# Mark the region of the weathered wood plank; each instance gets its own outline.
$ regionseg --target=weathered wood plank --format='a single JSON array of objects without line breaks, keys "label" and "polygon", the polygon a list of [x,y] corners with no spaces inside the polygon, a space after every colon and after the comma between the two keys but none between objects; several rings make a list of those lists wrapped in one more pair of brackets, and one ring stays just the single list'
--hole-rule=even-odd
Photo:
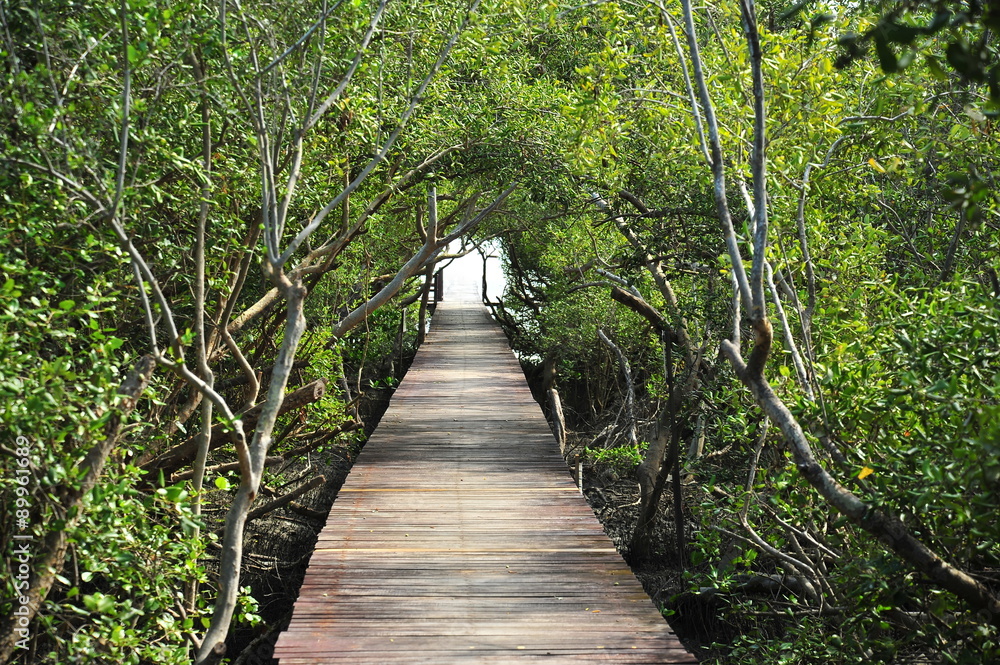
[{"label": "weathered wood plank", "polygon": [[446,665],[455,662],[498,663],[694,663],[616,552],[574,484],[506,341],[481,306],[467,303],[441,303],[427,339],[336,500],[319,538],[288,629],[279,639],[274,653],[282,665],[348,662]]}]

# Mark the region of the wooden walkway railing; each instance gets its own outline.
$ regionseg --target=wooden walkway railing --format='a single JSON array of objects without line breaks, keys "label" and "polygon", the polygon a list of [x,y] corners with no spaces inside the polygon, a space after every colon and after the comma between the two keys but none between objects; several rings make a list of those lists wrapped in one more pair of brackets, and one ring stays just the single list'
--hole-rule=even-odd
[{"label": "wooden walkway railing", "polygon": [[544,663],[693,663],[697,661],[682,647],[613,546],[573,482],[503,334],[479,303],[439,303],[430,334],[339,494],[312,557],[288,630],[279,637],[274,654],[283,665],[347,662],[358,664]]}]

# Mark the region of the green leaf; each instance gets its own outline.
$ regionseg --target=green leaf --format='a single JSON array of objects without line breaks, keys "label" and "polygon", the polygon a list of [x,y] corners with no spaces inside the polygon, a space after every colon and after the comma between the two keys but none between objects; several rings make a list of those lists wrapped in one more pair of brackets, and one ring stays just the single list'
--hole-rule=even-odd
[{"label": "green leaf", "polygon": [[176,503],[185,499],[188,495],[186,490],[179,486],[173,486],[166,489],[165,495],[167,500]]}]

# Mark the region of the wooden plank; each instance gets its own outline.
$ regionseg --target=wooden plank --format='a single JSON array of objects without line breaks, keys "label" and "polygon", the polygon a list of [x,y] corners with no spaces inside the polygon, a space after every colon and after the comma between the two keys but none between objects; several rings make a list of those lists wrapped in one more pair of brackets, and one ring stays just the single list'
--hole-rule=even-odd
[{"label": "wooden plank", "polygon": [[279,637],[274,656],[284,665],[348,662],[447,665],[454,662],[499,663],[695,663],[695,659],[680,644],[613,547],[572,480],[547,425],[501,332],[478,303],[440,303],[429,336],[338,496],[315,548],[289,628]]}]

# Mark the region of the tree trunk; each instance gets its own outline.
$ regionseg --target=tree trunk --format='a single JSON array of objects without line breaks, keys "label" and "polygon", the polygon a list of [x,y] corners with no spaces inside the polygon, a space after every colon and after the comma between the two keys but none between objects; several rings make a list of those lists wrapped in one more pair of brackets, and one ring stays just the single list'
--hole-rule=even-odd
[{"label": "tree trunk", "polygon": [[[641,560],[646,558],[650,555],[652,534],[655,524],[660,500],[667,481],[677,464],[681,428],[675,423],[670,427],[669,445],[667,449],[666,457],[659,466],[659,470],[649,495],[641,501],[640,512],[629,546],[630,557],[634,560]],[[667,439],[665,433],[659,438]]]},{"label": "tree trunk", "polygon": [[425,339],[427,324],[427,314],[430,291],[434,274],[434,263],[427,267],[420,303],[419,312],[419,324],[417,336],[417,346],[422,345]]},{"label": "tree trunk", "polygon": [[284,394],[296,351],[305,329],[303,306],[306,291],[300,280],[293,283],[280,273],[276,278],[283,289],[287,305],[284,338],[273,370],[266,400],[262,406],[253,438],[248,450],[249,466],[241,475],[241,483],[226,516],[219,567],[219,590],[210,624],[198,650],[195,664],[200,665],[219,662],[225,653],[225,641],[237,603],[243,550],[243,532],[250,509],[259,488],[267,454],[272,443],[272,435],[277,419],[288,396]]},{"label": "tree trunk", "polygon": [[555,388],[550,388],[547,392],[548,400],[552,416],[553,427],[555,436],[559,445],[560,453],[565,457],[566,435],[566,425],[560,398],[558,392]]}]

